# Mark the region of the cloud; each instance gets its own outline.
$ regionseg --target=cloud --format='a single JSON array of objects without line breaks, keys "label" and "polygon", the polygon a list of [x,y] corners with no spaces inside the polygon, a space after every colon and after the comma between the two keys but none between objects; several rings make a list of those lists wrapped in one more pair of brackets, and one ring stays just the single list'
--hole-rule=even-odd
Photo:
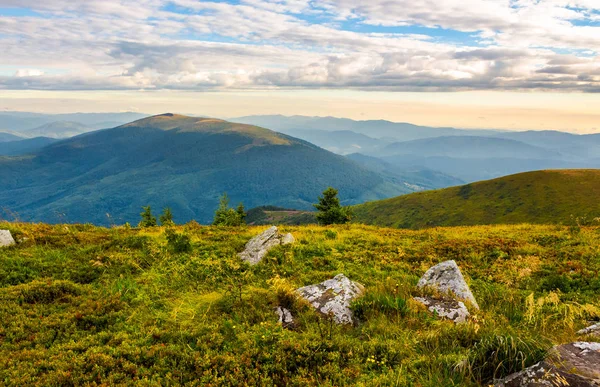
[{"label": "cloud", "polygon": [[563,90],[597,92],[600,87],[599,69],[600,27],[590,21],[597,20],[600,4],[595,0],[425,0],[418,2],[403,0],[323,0],[242,0],[238,2],[183,0],[143,0],[135,2],[120,0],[90,0],[83,2],[64,0],[0,0],[0,7],[26,8],[34,12],[29,16],[0,16],[0,50],[4,52],[0,67],[19,68],[13,76],[0,76],[0,89],[72,90],[169,89],[194,90],[320,88],[400,91],[505,90]]}]

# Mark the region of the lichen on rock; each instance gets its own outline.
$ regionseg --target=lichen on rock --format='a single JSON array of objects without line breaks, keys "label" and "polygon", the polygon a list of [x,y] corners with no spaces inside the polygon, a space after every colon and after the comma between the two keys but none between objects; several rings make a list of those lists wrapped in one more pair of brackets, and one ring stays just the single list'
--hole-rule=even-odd
[{"label": "lichen on rock", "polygon": [[252,238],[246,245],[244,251],[238,254],[241,259],[253,265],[258,264],[271,249],[279,245],[288,245],[294,242],[294,237],[289,233],[284,235],[280,234],[277,227],[273,226],[262,233]]},{"label": "lichen on rock", "polygon": [[332,279],[327,280],[319,284],[311,285],[297,289],[297,292],[313,306],[320,314],[330,317],[338,324],[352,324],[354,321],[352,312],[350,308],[351,301],[361,296],[364,292],[364,288],[361,284],[352,281],[342,274],[338,274]]}]

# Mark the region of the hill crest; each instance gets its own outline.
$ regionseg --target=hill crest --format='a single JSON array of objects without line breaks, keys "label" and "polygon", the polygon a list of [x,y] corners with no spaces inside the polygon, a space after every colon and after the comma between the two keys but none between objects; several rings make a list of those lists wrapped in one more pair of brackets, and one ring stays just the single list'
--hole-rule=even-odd
[{"label": "hill crest", "polygon": [[433,191],[421,192],[354,206],[357,221],[367,224],[403,228],[418,228],[442,226],[455,226],[528,223],[537,224],[565,224],[574,222],[573,218],[590,219],[600,216],[600,203],[596,200],[600,193],[600,169],[582,169],[578,170],[546,170],[522,173],[485,181]]},{"label": "hill crest", "polygon": [[217,133],[234,133],[255,139],[253,145],[289,145],[293,142],[285,136],[271,130],[256,126],[231,122],[219,119],[202,117],[194,117],[170,113],[166,113],[145,118],[121,126],[118,128],[150,128],[168,131],[174,130],[181,133],[190,132]]}]

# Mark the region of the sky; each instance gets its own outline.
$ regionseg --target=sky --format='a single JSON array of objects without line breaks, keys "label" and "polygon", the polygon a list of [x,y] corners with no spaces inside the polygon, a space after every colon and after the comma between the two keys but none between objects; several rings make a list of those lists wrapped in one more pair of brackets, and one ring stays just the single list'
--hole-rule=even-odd
[{"label": "sky", "polygon": [[137,111],[149,113],[178,112],[227,118],[255,114],[292,114],[347,117],[357,119],[385,119],[426,125],[474,128],[555,129],[585,133],[600,132],[600,0],[240,0],[218,1],[176,0],[0,0],[0,110],[52,112]]}]

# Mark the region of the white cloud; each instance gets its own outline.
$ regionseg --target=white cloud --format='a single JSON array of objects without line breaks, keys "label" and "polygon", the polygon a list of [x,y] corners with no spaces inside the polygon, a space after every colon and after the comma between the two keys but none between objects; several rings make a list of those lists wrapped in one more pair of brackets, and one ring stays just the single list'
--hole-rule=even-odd
[{"label": "white cloud", "polygon": [[[278,88],[353,88],[371,90],[556,89],[600,92],[599,67],[600,27],[582,24],[597,17],[600,4],[595,0],[425,0],[417,2],[405,0],[323,0],[243,0],[237,5],[221,2],[186,0],[160,1],[88,0],[82,3],[65,0],[0,0],[0,7],[28,7],[44,16],[0,17],[0,49],[4,53],[0,65],[20,68],[13,77],[0,77],[0,89],[181,89],[188,90]],[[477,36],[478,44],[438,38],[424,34],[383,32],[410,25],[449,29]],[[343,21],[368,27],[355,30],[339,27]],[[57,74],[32,70],[37,68],[55,69]],[[168,3],[177,9],[190,12],[167,12]],[[385,26],[382,30],[367,26]]]}]

